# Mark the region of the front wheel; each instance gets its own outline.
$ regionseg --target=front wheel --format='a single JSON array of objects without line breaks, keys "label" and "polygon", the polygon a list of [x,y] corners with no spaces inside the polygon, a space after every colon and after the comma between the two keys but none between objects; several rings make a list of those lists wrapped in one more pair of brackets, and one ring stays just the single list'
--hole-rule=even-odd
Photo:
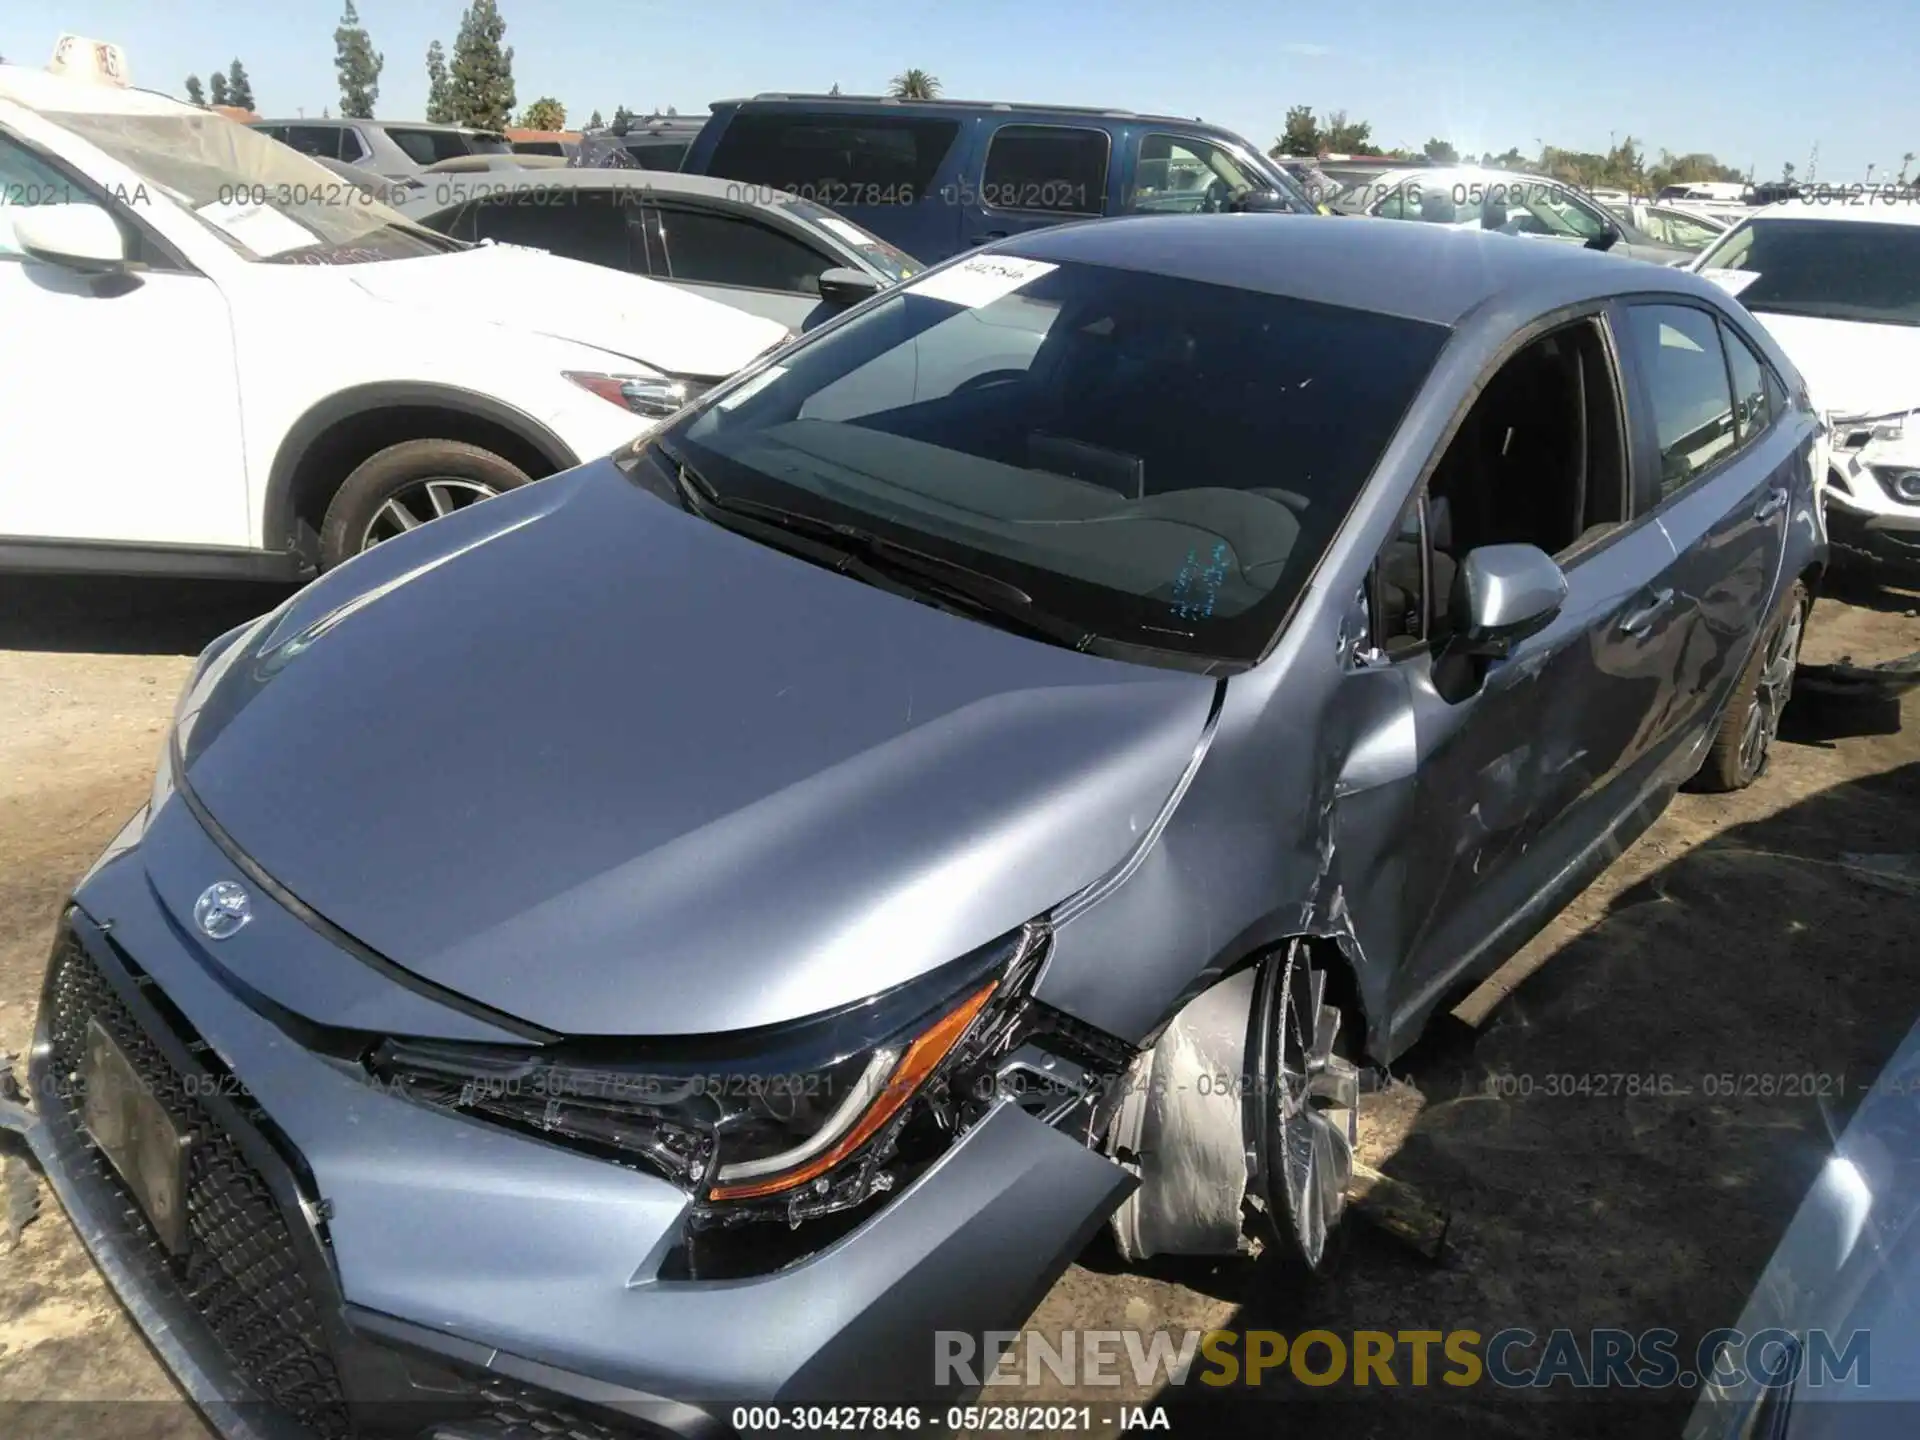
[{"label": "front wheel", "polygon": [[1312,964],[1309,946],[1297,940],[1265,966],[1254,1010],[1255,1102],[1259,1113],[1250,1117],[1255,1156],[1255,1187],[1273,1239],[1289,1267],[1313,1275],[1325,1269],[1330,1258],[1329,1242],[1345,1211],[1357,1138],[1359,1074],[1355,1061],[1340,1052],[1341,1010],[1327,1002],[1327,971]]},{"label": "front wheel", "polygon": [[321,532],[321,569],[330,569],[380,542],[530,482],[528,474],[495,453],[466,442],[435,439],[415,439],[389,446],[365,460],[347,477],[327,509]]},{"label": "front wheel", "polygon": [[1724,715],[1693,786],[1709,792],[1732,792],[1748,787],[1765,771],[1791,691],[1811,603],[1805,584],[1796,582],[1788,604],[1760,642]]}]

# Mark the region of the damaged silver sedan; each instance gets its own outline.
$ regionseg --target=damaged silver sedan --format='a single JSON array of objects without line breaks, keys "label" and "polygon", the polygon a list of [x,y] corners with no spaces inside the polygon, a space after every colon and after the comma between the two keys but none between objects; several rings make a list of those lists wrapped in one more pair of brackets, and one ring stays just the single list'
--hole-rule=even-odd
[{"label": "damaged silver sedan", "polygon": [[233,1433],[491,1435],[476,1415],[716,1434],[741,1404],[921,1398],[936,1376],[934,1333],[1012,1329],[1101,1224],[1128,1254],[1233,1254],[1263,1243],[1318,1268],[1347,1196],[1361,1073],[1402,1053],[1441,1004],[1510,955],[1687,784],[1738,789],[1764,772],[1827,551],[1813,459],[1818,423],[1789,361],[1719,289],[1691,275],[1502,237],[1380,222],[1223,216],[1146,218],[1046,229],[952,261],[834,320],[704,398],[630,450],[382,543],[206,652],[182,701],[151,800],[79,885],[59,935],[24,1093],[0,1091],[0,1121],[25,1132],[98,1261],[188,1390]]}]

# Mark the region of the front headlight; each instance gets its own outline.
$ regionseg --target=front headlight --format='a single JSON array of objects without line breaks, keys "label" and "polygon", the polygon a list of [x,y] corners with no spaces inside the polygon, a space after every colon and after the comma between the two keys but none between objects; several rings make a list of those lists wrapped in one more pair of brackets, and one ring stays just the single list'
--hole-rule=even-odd
[{"label": "front headlight", "polygon": [[948,1102],[949,1081],[1018,1012],[1045,948],[1045,930],[1027,926],[939,970],[844,1010],[768,1030],[697,1038],[565,1040],[548,1047],[495,1047],[412,1040],[387,1040],[365,1058],[372,1078],[411,1099],[526,1131],[619,1162],[643,1166],[688,1189],[702,1213],[799,1221],[851,1208],[894,1186],[901,1131],[916,1112]]},{"label": "front headlight", "polygon": [[1908,412],[1879,416],[1845,416],[1829,411],[1826,418],[1836,444],[1843,449],[1861,449],[1876,442],[1897,442],[1904,438]]},{"label": "front headlight", "polygon": [[650,371],[620,374],[562,371],[566,379],[603,399],[646,417],[659,419],[671,416],[712,388],[713,382]]}]

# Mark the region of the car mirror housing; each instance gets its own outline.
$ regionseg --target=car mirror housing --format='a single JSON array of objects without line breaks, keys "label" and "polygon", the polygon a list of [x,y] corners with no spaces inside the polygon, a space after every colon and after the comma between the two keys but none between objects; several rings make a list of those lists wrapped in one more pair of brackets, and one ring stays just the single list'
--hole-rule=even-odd
[{"label": "car mirror housing", "polygon": [[1458,618],[1457,645],[1466,654],[1496,658],[1506,655],[1513,645],[1545,628],[1559,613],[1568,595],[1568,583],[1559,565],[1540,548],[1525,544],[1497,544],[1476,548],[1465,557],[1454,578],[1450,610]]},{"label": "car mirror housing", "polygon": [[853,306],[878,293],[881,287],[880,281],[875,277],[852,267],[832,267],[822,272],[819,277],[820,297],[829,303],[845,307]]},{"label": "car mirror housing", "polygon": [[1251,189],[1234,198],[1231,206],[1233,210],[1246,213],[1290,213],[1294,207],[1285,195],[1277,189]]},{"label": "car mirror housing", "polygon": [[1622,237],[1622,232],[1619,227],[1611,222],[1606,222],[1600,232],[1586,241],[1586,248],[1602,251],[1610,250]]},{"label": "car mirror housing", "polygon": [[88,273],[109,273],[123,269],[128,261],[125,238],[119,226],[105,208],[84,201],[15,208],[11,216],[15,242],[22,252],[33,259]]}]

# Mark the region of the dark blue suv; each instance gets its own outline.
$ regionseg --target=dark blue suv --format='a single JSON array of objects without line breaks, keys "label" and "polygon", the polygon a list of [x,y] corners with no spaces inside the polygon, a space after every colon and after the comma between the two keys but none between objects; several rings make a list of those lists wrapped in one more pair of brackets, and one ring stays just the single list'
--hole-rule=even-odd
[{"label": "dark blue suv", "polygon": [[1237,210],[1317,211],[1297,182],[1240,135],[1196,120],[1104,109],[962,101],[782,94],[719,102],[682,164],[684,171],[788,190],[834,209],[929,264],[1003,236],[1070,220],[1124,214]]}]

